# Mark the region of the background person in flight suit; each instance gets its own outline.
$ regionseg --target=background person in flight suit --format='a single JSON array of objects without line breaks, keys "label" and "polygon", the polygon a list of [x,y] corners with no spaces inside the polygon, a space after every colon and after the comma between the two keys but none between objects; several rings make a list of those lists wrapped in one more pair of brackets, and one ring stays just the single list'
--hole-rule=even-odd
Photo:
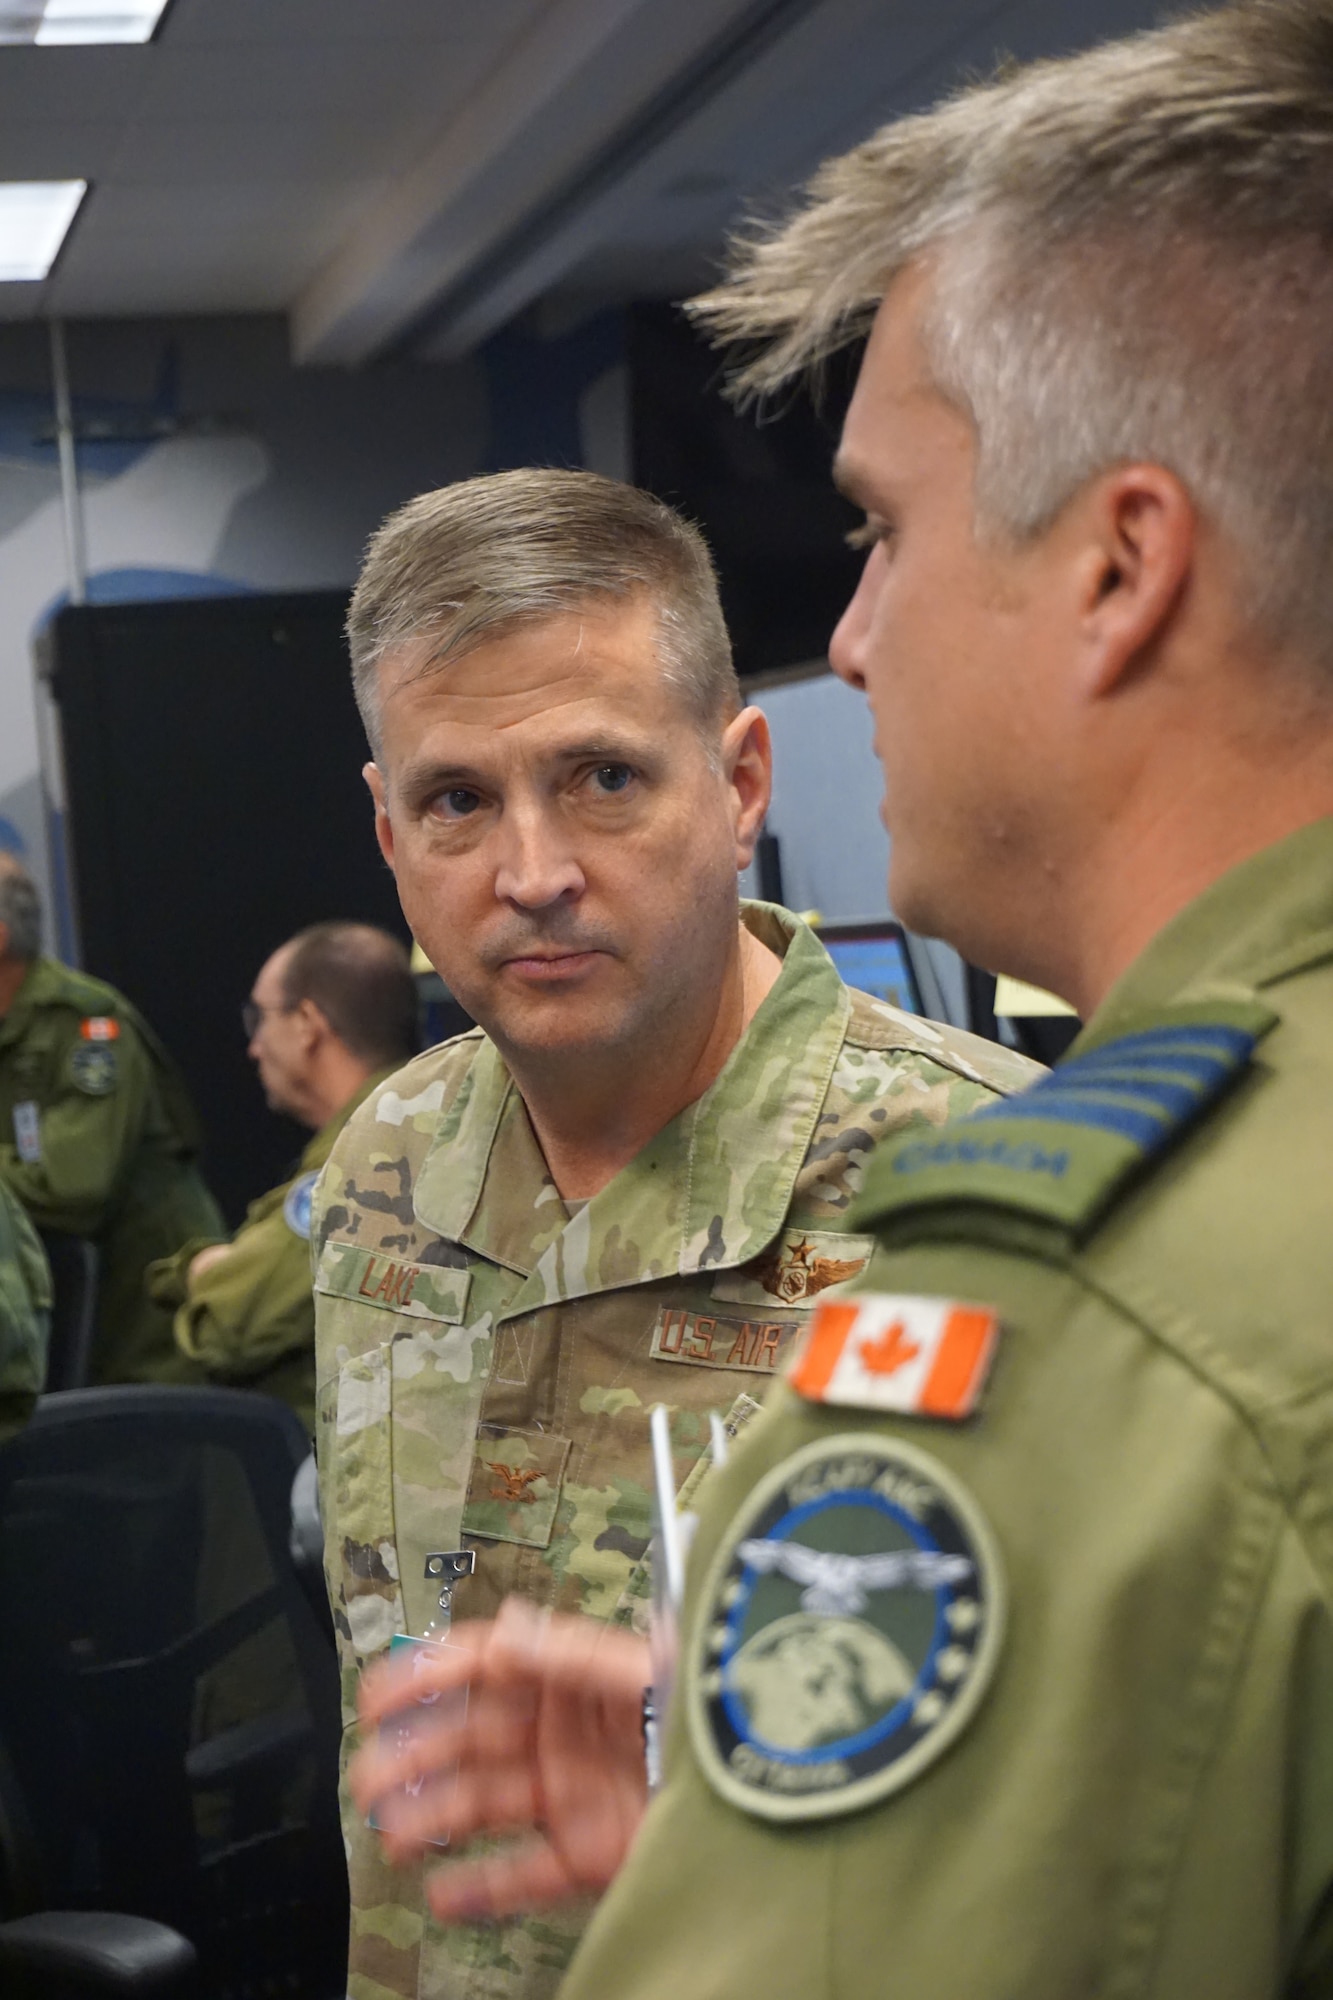
[{"label": "background person in flight suit", "polygon": [[169,1313],[146,1298],[143,1276],[149,1261],[174,1252],[184,1240],[221,1234],[221,1217],[196,1167],[199,1130],[184,1082],[146,1022],[115,988],[40,955],[40,910],[32,880],[14,856],[0,853],[0,1174],[38,1227],[89,1237],[99,1249],[97,1329],[91,1365],[94,1382],[197,1381],[202,1376],[174,1347]]},{"label": "background person in flight suit", "polygon": [[[650,1521],[649,1406],[669,1405],[678,1482],[702,1472],[711,1409],[740,1422],[760,1397],[823,1289],[856,1271],[868,1246],[840,1230],[874,1136],[905,1125],[924,1130],[1034,1073],[1021,1058],[847,992],[814,934],[782,910],[738,903],[737,883],[769,802],[769,750],[763,714],[741,706],[709,557],[695,531],[650,496],[590,474],[521,470],[426,494],[389,521],[371,544],[349,617],[353,665],[376,762],[368,768],[379,836],[414,934],[480,1029],[425,1055],[369,1098],[338,1140],[317,1191],[315,1230],[320,1462],[328,1568],[352,1721],[358,1670],[400,1631],[421,1635],[437,1613],[427,1556],[466,1547],[478,1560],[454,1605],[463,1620],[494,1609],[507,1590],[613,1619],[641,1609]],[[578,1931],[578,1919],[443,1932],[425,1919],[420,1870],[386,1868],[374,1834],[350,1806],[345,1817],[353,1896],[352,1995],[544,1996],[553,1992]]]},{"label": "background person in flight suit", "polygon": [[0,1182],[0,1443],[20,1428],[31,1414],[45,1378],[51,1297],[50,1278],[41,1244],[19,1203]]},{"label": "background person in flight suit", "polygon": [[[1333,5],[1299,0],[1198,15],[1146,37],[1009,75],[896,125],[820,173],[802,214],[749,248],[704,312],[716,329],[767,345],[749,379],[767,389],[874,320],[839,452],[839,480],[866,511],[870,555],[830,656],[868,694],[886,774],[893,902],[910,924],[1068,999],[1090,1025],[1048,1082],[926,1139],[895,1138],[871,1160],[854,1219],[879,1245],[854,1292],[817,1313],[808,1348],[699,1502],[666,1783],[572,1970],[561,2000],[1071,1999],[1292,2000],[1333,1995],[1333,1250],[1327,1182],[1333,1083]],[[454,1830],[533,1819],[546,1876],[589,1885],[598,1768],[586,1758],[571,1815],[541,1706],[506,1734],[495,1673],[468,1711],[492,1748],[430,1816]],[[535,1873],[532,1851],[463,1869],[453,1890],[473,1912],[507,1908]],[[824,1634],[863,1661],[815,1728],[801,1647]],[[371,1792],[415,1778],[421,1752],[361,1770]],[[910,1696],[871,1684],[888,1644],[914,1673]],[[570,1654],[577,1628],[527,1637],[536,1664]],[[803,1700],[799,1746],[783,1738],[783,1677]],[[586,1637],[575,1705],[588,1715],[599,1688]],[[623,1832],[624,1783],[608,1788],[602,1831]],[[386,1673],[367,1714],[403,1700]]]},{"label": "background person in flight suit", "polygon": [[292,1116],[315,1131],[292,1177],[251,1204],[245,1222],[230,1242],[188,1243],[174,1256],[150,1267],[147,1283],[156,1302],[174,1309],[174,1331],[180,1349],[221,1384],[252,1387],[287,1400],[314,1432],[314,1308],[310,1275],[310,1203],[315,1181],[347,1119],[381,1078],[410,1059],[418,1047],[416,991],[405,946],[383,930],[356,922],[324,922],[299,933],[266,960],[243,1012],[253,1059],[270,1109]]}]

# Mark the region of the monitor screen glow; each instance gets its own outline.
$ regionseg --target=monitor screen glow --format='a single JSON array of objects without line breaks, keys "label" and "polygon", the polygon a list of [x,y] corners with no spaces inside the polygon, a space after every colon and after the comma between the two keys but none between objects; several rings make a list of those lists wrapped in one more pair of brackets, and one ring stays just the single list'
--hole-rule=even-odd
[{"label": "monitor screen glow", "polygon": [[888,922],[879,925],[831,926],[819,934],[845,984],[868,993],[905,1012],[921,1014],[922,1007],[904,936],[899,926]]}]

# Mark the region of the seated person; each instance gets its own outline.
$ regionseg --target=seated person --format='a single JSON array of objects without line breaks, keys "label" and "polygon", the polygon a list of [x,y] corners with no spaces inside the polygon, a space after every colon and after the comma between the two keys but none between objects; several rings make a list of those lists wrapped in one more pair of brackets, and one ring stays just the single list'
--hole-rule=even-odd
[{"label": "seated person", "polygon": [[206,1241],[222,1233],[222,1218],[197,1169],[200,1130],[182,1078],[149,1026],[118,990],[40,954],[40,906],[35,885],[15,855],[0,852],[0,1176],[39,1228],[90,1238],[99,1255],[97,1326],[90,1370],[93,1383],[184,1382],[200,1379],[173,1342],[170,1315],[144,1294],[144,1273],[150,1262],[171,1255],[187,1240]]},{"label": "seated person", "polygon": [[417,996],[406,949],[391,935],[363,923],[329,922],[310,927],[273,952],[258,975],[243,1017],[269,1108],[289,1114],[315,1131],[291,1179],[251,1204],[244,1223],[230,1242],[198,1238],[151,1267],[147,1277],[153,1299],[175,1309],[174,1332],[182,1354],[202,1364],[216,1383],[253,1386],[289,1402],[312,1431],[314,1406],[314,1318],[308,1250],[311,1190],[346,1120],[382,1077],[409,1059],[417,1049]]},{"label": "seated person", "polygon": [[21,1428],[31,1414],[45,1378],[51,1297],[50,1279],[42,1247],[19,1202],[0,1184],[0,1443]]}]

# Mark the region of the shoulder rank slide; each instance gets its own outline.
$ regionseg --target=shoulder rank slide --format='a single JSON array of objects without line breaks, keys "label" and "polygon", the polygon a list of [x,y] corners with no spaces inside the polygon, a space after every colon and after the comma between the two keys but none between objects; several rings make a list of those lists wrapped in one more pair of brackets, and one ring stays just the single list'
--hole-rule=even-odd
[{"label": "shoulder rank slide", "polygon": [[1239,998],[1171,1007],[1142,1028],[1094,1046],[1066,1060],[1024,1094],[987,1107],[924,1138],[905,1136],[874,1155],[852,1223],[863,1227],[893,1214],[963,1202],[1023,1211],[1081,1233],[1094,1224],[1129,1180],[1173,1146],[1233,1086],[1246,1069],[1257,1041],[1277,1017],[1258,999]]},{"label": "shoulder rank slide", "polygon": [[808,1341],[788,1379],[791,1387],[808,1400],[839,1406],[956,1420],[966,1418],[973,1410],[989,1369],[999,1331],[997,1316],[990,1308],[938,1298],[869,1293],[820,1303],[813,1318]]}]

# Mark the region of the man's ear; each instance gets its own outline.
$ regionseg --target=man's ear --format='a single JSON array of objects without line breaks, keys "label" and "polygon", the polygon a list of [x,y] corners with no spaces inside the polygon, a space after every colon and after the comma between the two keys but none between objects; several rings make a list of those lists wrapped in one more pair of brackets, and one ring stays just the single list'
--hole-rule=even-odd
[{"label": "man's ear", "polygon": [[749,864],[771,800],[772,782],[772,750],[768,720],[760,708],[750,706],[740,711],[723,732],[721,748],[722,768],[730,789],[738,871]]},{"label": "man's ear", "polygon": [[1182,482],[1167,468],[1150,462],[1119,467],[1094,482],[1078,508],[1078,530],[1086,536],[1077,575],[1080,632],[1080,681],[1084,695],[1095,700],[1113,694],[1136,675],[1170,625],[1190,579],[1195,559],[1199,518],[1194,504]]},{"label": "man's ear", "polygon": [[385,862],[392,871],[394,864],[394,833],[388,810],[383,776],[375,762],[369,761],[363,768],[362,774],[374,801],[374,820],[376,837]]},{"label": "man's ear", "polygon": [[305,1046],[308,1050],[325,1041],[339,1039],[323,1011],[314,1000],[307,997],[298,1002],[294,1011]]}]

